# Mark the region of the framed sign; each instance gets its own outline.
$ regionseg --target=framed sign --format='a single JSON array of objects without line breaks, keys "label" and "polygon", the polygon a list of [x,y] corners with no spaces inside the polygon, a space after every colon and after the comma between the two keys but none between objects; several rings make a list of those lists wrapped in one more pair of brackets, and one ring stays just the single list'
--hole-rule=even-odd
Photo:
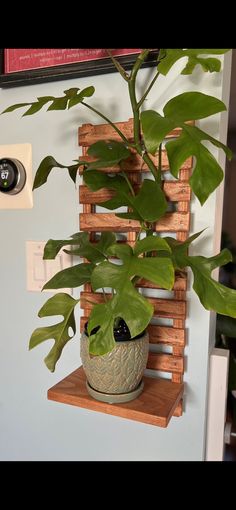
[{"label": "framed sign", "polygon": [[[112,72],[116,72],[116,69],[109,56],[106,49],[99,49],[95,48],[91,49],[26,49],[0,49],[0,64],[1,68],[0,75],[0,87],[9,87],[32,84],[49,81],[61,80]],[[112,53],[125,69],[130,69],[141,49],[110,49]],[[158,50],[152,50],[143,67],[155,65]]]}]

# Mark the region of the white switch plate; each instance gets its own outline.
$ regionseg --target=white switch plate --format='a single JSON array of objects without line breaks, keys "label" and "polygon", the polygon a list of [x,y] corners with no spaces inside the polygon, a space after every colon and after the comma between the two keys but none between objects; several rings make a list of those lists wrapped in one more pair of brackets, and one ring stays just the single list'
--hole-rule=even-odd
[{"label": "white switch plate", "polygon": [[23,144],[0,145],[0,159],[5,158],[13,158],[19,160],[23,165],[25,169],[26,173],[26,182],[22,190],[18,193],[14,195],[11,195],[7,193],[0,192],[0,209],[29,209],[33,207],[32,179],[32,146],[28,142]]},{"label": "white switch plate", "polygon": [[[27,273],[27,291],[36,291],[40,292],[45,283],[49,280],[58,272],[62,270],[72,266],[72,256],[69,255],[62,251],[58,254],[54,260],[43,260],[44,247],[46,243],[45,241],[26,241],[26,251]],[[52,293],[65,292],[72,295],[72,289],[52,289],[50,290],[45,290],[42,292],[50,292]]]}]

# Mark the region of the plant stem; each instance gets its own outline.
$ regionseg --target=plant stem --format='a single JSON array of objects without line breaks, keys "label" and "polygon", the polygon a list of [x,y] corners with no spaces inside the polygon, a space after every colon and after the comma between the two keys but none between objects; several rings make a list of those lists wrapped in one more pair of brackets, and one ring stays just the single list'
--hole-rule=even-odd
[{"label": "plant stem", "polygon": [[127,183],[131,192],[132,196],[135,197],[135,193],[131,183],[128,177],[124,171],[122,171],[121,174],[123,176]]},{"label": "plant stem", "polygon": [[113,63],[118,71],[125,81],[127,81],[129,80],[129,76],[126,72],[125,70],[117,60],[115,57],[114,59],[114,57],[109,49],[107,49],[107,52]]},{"label": "plant stem", "polygon": [[85,106],[94,112],[102,118],[112,126],[113,128],[119,135],[125,143],[127,146],[132,147],[135,145],[131,144],[125,136],[115,124],[108,118],[100,112],[91,106],[86,103],[82,101],[81,104]]},{"label": "plant stem", "polygon": [[102,288],[103,295],[105,303],[107,302],[107,299],[106,294],[104,290],[104,288]]},{"label": "plant stem", "polygon": [[150,84],[149,86],[142,97],[138,103],[138,108],[140,108],[141,107],[143,103],[150,91],[157,79],[160,74],[161,73],[157,72]]},{"label": "plant stem", "polygon": [[158,168],[161,176],[162,164],[162,144],[161,142],[159,146],[158,157]]},{"label": "plant stem", "polygon": [[134,136],[135,147],[138,153],[146,164],[157,182],[160,182],[161,180],[159,173],[156,167],[147,152],[143,150],[141,134],[140,121],[140,116],[139,105],[137,101],[136,94],[136,80],[137,74],[144,60],[148,54],[150,50],[144,50],[137,59],[133,67],[131,74],[130,79],[128,83],[130,99],[134,118],[133,122]]}]

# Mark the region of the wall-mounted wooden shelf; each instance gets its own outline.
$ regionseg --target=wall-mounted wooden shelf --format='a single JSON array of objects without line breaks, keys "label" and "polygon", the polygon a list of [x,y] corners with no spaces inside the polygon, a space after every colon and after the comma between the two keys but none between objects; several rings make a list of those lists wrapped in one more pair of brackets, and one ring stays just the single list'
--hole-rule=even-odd
[{"label": "wall-mounted wooden shelf", "polygon": [[170,380],[158,378],[144,377],[144,389],[141,395],[133,401],[121,404],[109,404],[97,401],[88,394],[86,387],[86,379],[83,368],[81,367],[48,390],[48,399],[51,400],[84,408],[133,420],[162,427],[167,427],[169,421],[177,407],[183,395],[184,384],[174,383]]},{"label": "wall-mounted wooden shelf", "polygon": [[[154,307],[153,320],[148,328],[150,347],[147,368],[156,371],[168,373],[172,379],[154,377],[144,377],[145,387],[140,396],[133,401],[122,404],[109,404],[97,401],[87,393],[85,375],[82,367],[71,374],[53,387],[48,390],[48,399],[122,417],[141,422],[166,428],[172,416],[182,416],[185,332],[187,273],[176,274],[173,290],[169,298],[164,300],[159,293],[159,286],[143,279],[137,281],[137,286],[141,289],[152,289],[153,294],[148,299]],[[182,166],[179,175],[179,179],[174,181],[168,177],[169,164],[166,149],[162,149],[162,159],[163,187],[171,207],[169,212],[155,224],[155,232],[168,233],[174,233],[177,241],[185,241],[189,235],[191,190],[188,182],[191,174],[192,158],[188,158]],[[83,207],[83,211],[80,215],[80,230],[91,232],[91,241],[95,242],[95,236],[97,232],[108,231],[126,233],[125,241],[132,247],[135,243],[140,226],[137,221],[118,218],[114,212],[104,213],[97,210],[97,204],[109,199],[115,194],[111,190],[103,189],[92,193],[83,181],[79,188],[79,201]],[[82,148],[82,159],[89,162],[93,159],[88,154],[88,148],[94,143],[100,140],[121,140],[118,134],[107,124],[94,125],[85,124],[79,128],[79,144]],[[148,169],[137,154],[133,153],[125,163],[124,169],[128,174],[133,186],[137,190],[141,185],[142,177],[146,176]],[[103,295],[92,292],[91,284],[86,283],[81,296],[88,299],[80,302],[83,315],[80,320],[80,328],[82,332],[91,312],[90,300],[99,303],[103,302]],[[129,141],[133,141],[133,119],[115,124],[125,135]],[[114,174],[121,170],[119,166],[100,168],[105,173]],[[177,128],[168,134],[168,138],[177,138],[181,133],[181,129]],[[158,166],[158,156],[151,156],[154,162]],[[82,177],[84,169],[81,165],[79,172]],[[168,324],[157,322],[161,320],[169,320]],[[154,351],[152,346],[157,344],[159,349]]]}]

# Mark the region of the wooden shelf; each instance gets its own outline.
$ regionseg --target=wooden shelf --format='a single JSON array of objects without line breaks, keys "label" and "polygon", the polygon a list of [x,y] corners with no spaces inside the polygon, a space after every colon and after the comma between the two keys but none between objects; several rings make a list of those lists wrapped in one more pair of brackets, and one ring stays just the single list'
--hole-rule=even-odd
[{"label": "wooden shelf", "polygon": [[144,377],[144,389],[141,395],[133,401],[121,404],[109,404],[98,401],[92,398],[88,393],[86,387],[86,379],[83,367],[80,367],[54,386],[48,390],[48,399],[51,400],[80,407],[137,421],[166,428],[174,413],[183,394],[184,385],[176,383],[166,379]]}]

